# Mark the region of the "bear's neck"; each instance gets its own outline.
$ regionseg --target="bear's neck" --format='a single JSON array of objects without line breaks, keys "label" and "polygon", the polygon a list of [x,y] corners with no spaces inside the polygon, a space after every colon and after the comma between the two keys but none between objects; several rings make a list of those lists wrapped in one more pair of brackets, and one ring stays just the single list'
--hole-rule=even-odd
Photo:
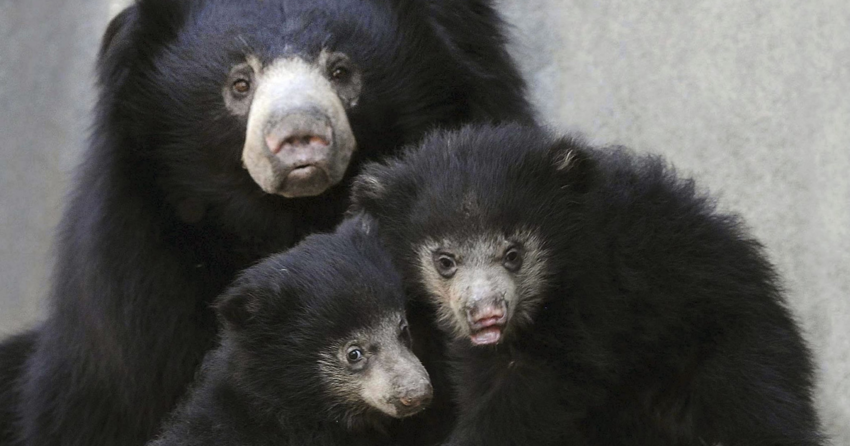
[{"label": "bear's neck", "polygon": [[304,395],[258,395],[242,386],[231,368],[216,371],[220,376],[213,378],[205,388],[214,390],[216,395],[229,395],[233,398],[221,405],[224,410],[232,413],[228,416],[229,422],[238,423],[239,429],[245,429],[249,426],[253,426],[259,440],[267,441],[271,438],[279,438],[278,444],[293,445],[315,444],[320,445],[366,445],[375,446],[389,443],[389,438],[382,424],[374,425],[370,424],[351,427],[344,421],[333,419],[331,410],[327,407],[319,407],[311,403],[320,399],[314,397],[308,400]]}]

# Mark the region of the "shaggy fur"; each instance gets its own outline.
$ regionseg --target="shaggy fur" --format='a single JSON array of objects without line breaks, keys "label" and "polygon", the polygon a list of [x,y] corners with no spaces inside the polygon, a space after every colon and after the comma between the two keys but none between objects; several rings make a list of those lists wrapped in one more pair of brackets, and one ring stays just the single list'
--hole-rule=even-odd
[{"label": "shaggy fur", "polygon": [[20,401],[20,382],[23,371],[23,366],[27,358],[33,350],[37,337],[37,331],[27,331],[6,339],[0,347],[0,403],[0,445],[9,444],[15,438],[17,414],[14,409]]},{"label": "shaggy fur", "polygon": [[[344,222],[335,234],[312,235],[286,253],[276,255],[245,271],[231,288],[216,303],[224,327],[221,346],[209,354],[204,363],[203,373],[186,402],[172,415],[163,435],[150,446],[183,446],[220,445],[224,446],[347,445],[386,445],[391,440],[381,433],[391,420],[356,397],[348,397],[327,384],[340,379],[356,383],[364,379],[364,371],[343,371],[337,377],[321,376],[325,370],[318,366],[327,350],[336,350],[335,344],[343,343],[355,333],[371,330],[385,320],[394,321],[395,328],[404,316],[404,297],[400,279],[373,230],[363,228],[364,220],[357,219]],[[369,366],[376,367],[380,358],[369,357]],[[373,353],[378,356],[391,350],[387,348]],[[404,339],[397,338],[390,341],[401,344]]]},{"label": "shaggy fur", "polygon": [[[140,0],[115,18],[104,35],[98,66],[100,92],[91,145],[80,168],[59,231],[49,314],[26,361],[20,382],[21,405],[0,413],[17,412],[16,434],[22,445],[133,446],[146,442],[189,383],[205,351],[214,346],[217,325],[209,304],[240,271],[265,255],[285,249],[310,232],[333,228],[348,204],[348,181],[362,161],[391,151],[400,144],[415,140],[429,127],[475,120],[529,119],[530,111],[522,96],[523,85],[503,46],[502,27],[489,1],[399,0],[250,0]],[[232,65],[244,60],[247,51],[266,63],[286,54],[313,58],[324,47],[346,52],[364,72],[359,104],[347,112],[358,146],[344,181],[317,198],[288,199],[263,193],[242,166],[240,152],[245,140],[245,122],[227,112],[221,93]],[[20,363],[3,363],[2,368],[18,370]]]},{"label": "shaggy fur", "polygon": [[[451,338],[452,373],[460,414],[448,445],[821,445],[822,441],[812,401],[812,365],[809,352],[783,300],[779,282],[762,249],[736,217],[718,212],[710,198],[696,191],[693,181],[679,178],[658,156],[637,156],[621,149],[595,149],[573,139],[555,139],[536,129],[510,125],[470,127],[458,132],[441,132],[427,138],[421,146],[383,164],[369,165],[354,189],[355,209],[368,211],[379,219],[383,236],[406,278],[427,301],[443,306],[447,298],[428,291],[440,285],[424,275],[420,250],[433,241],[470,240],[496,233],[513,240],[533,233],[541,244],[544,271],[528,284],[517,278],[518,296],[531,284],[540,290],[519,299],[536,303],[520,311],[527,317],[513,318],[496,345],[475,346],[447,320],[440,324]],[[530,266],[528,258],[518,273]]]}]

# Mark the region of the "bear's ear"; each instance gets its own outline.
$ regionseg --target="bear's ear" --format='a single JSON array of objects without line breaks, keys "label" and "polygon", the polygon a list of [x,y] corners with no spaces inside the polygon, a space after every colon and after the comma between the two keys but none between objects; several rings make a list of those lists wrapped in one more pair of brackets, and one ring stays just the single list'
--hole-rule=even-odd
[{"label": "bear's ear", "polygon": [[552,145],[549,150],[549,161],[554,168],[558,177],[562,179],[562,187],[568,187],[572,192],[585,193],[591,188],[596,176],[596,164],[582,143],[573,139],[567,138],[561,138]]},{"label": "bear's ear", "polygon": [[385,195],[386,191],[386,187],[378,176],[368,173],[364,173],[355,177],[352,187],[352,195],[353,199],[361,201],[367,199],[379,199]]},{"label": "bear's ear", "polygon": [[192,0],[137,0],[137,5],[139,9],[145,28],[147,34],[155,38],[163,40],[169,40],[174,37],[185,19]]},{"label": "bear's ear", "polygon": [[387,183],[386,166],[376,163],[370,163],[364,167],[363,171],[353,180],[350,194],[351,200],[351,206],[348,214],[352,215],[363,212],[374,212],[378,202],[387,197]]},{"label": "bear's ear", "polygon": [[98,56],[98,72],[101,84],[106,85],[116,85],[130,63],[133,56],[139,19],[137,6],[133,5],[126,8],[111,20],[102,38]]},{"label": "bear's ear", "polygon": [[127,41],[131,30],[137,21],[137,17],[138,9],[135,5],[131,5],[123,10],[110,21],[102,38],[99,53],[99,57],[103,58],[109,54],[113,49],[113,47]]},{"label": "bear's ear", "polygon": [[139,59],[151,55],[151,50],[175,38],[186,14],[187,6],[184,0],[139,0],[136,4],[129,6],[111,20],[102,38],[98,58],[98,73],[101,84],[119,88],[130,67]]},{"label": "bear's ear", "polygon": [[223,294],[214,302],[213,307],[217,313],[220,321],[229,329],[237,329],[245,327],[246,323],[250,320],[257,310],[255,301],[251,296],[247,289],[240,287],[234,287]]}]

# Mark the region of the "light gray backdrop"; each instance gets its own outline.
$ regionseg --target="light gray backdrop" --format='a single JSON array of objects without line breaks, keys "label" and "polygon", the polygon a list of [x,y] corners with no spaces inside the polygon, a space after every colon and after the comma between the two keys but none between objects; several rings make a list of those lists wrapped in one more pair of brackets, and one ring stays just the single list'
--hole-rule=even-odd
[{"label": "light gray backdrop", "polygon": [[[819,379],[818,403],[827,429],[837,446],[850,443],[850,158],[850,2],[839,0],[750,2],[743,0],[609,0],[554,0],[520,1],[501,0],[500,5],[515,37],[512,50],[531,84],[531,95],[543,119],[556,129],[581,132],[593,141],[629,145],[637,150],[663,153],[685,174],[696,176],[702,186],[721,198],[722,208],[742,214],[765,245],[784,278],[790,300],[817,355]],[[85,141],[92,102],[93,61],[99,38],[109,20],[128,0],[1,0],[0,5],[0,285],[0,336],[30,325],[44,315],[53,234],[72,172]]]}]

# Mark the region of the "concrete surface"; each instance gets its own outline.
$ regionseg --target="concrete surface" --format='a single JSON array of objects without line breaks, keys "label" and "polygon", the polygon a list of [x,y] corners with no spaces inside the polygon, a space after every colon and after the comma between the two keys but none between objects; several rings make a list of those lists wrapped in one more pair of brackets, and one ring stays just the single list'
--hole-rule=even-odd
[{"label": "concrete surface", "polygon": [[[513,50],[531,84],[531,93],[543,119],[555,128],[578,131],[594,141],[628,145],[638,150],[663,153],[684,173],[698,177],[700,184],[721,198],[722,208],[742,214],[763,243],[784,277],[788,297],[817,355],[819,379],[818,403],[827,430],[836,445],[850,444],[850,193],[850,4],[844,0],[749,2],[738,0],[655,1],[649,0],[541,0],[535,1],[499,0],[507,21],[513,24]],[[92,65],[99,37],[110,18],[127,0],[47,1],[6,0],[0,3],[0,284],[0,334],[10,333],[33,323],[43,314],[52,236],[71,174],[85,141],[92,98]]]}]

